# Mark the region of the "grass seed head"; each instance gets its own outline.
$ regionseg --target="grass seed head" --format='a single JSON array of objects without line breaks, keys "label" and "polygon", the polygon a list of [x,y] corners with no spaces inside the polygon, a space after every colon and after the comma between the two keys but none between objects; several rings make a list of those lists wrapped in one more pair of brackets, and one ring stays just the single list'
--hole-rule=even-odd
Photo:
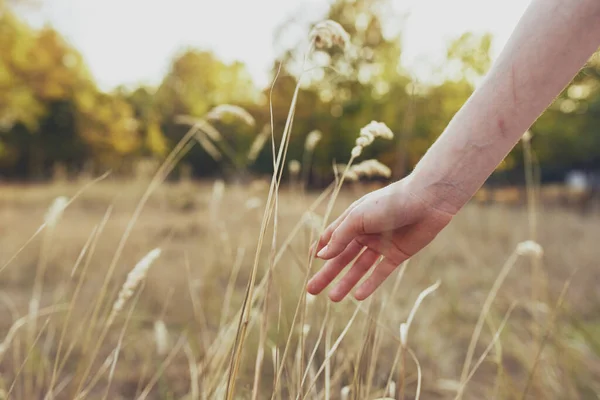
[{"label": "grass seed head", "polygon": [[383,177],[387,178],[391,177],[391,169],[377,160],[375,159],[370,159],[362,162],[351,167],[351,171],[359,177]]},{"label": "grass seed head", "polygon": [[316,147],[316,146],[321,139],[322,137],[322,133],[318,130],[313,130],[307,135],[305,143],[305,149],[309,151],[313,151]]},{"label": "grass seed head", "polygon": [[517,253],[522,256],[542,257],[543,253],[543,249],[541,245],[536,242],[531,240],[527,240],[518,244],[517,249]]},{"label": "grass seed head", "polygon": [[288,165],[288,166],[290,173],[291,174],[295,176],[299,174],[301,167],[301,165],[299,161],[295,160],[291,160]]},{"label": "grass seed head", "polygon": [[352,149],[351,154],[351,155],[354,159],[355,158],[359,157],[362,153],[363,146],[356,146]]},{"label": "grass seed head", "polygon": [[313,41],[317,49],[329,49],[336,45],[343,49],[346,49],[350,41],[350,36],[339,23],[332,20],[325,20],[315,25],[309,35],[310,40]]},{"label": "grass seed head", "polygon": [[122,311],[126,302],[130,299],[136,289],[145,278],[150,267],[155,260],[160,256],[161,251],[158,247],[145,255],[135,266],[129,273],[125,282],[120,291],[117,299],[113,305],[107,324],[111,325],[118,313]]},{"label": "grass seed head", "polygon": [[223,104],[217,106],[210,110],[206,117],[207,119],[211,119],[220,120],[229,115],[234,117],[247,124],[247,125],[254,126],[255,124],[255,120],[253,116],[247,111],[243,108],[239,106],[228,104]]},{"label": "grass seed head", "polygon": [[371,135],[374,137],[379,137],[390,140],[393,139],[394,135],[390,128],[383,122],[372,121],[361,129],[361,136]]},{"label": "grass seed head", "polygon": [[372,144],[376,137],[380,137],[386,139],[393,139],[394,135],[390,128],[384,123],[375,121],[371,121],[371,122],[362,128],[361,128],[359,136],[356,140],[355,145],[351,152],[352,158],[357,158],[362,154],[362,150],[369,145]]}]

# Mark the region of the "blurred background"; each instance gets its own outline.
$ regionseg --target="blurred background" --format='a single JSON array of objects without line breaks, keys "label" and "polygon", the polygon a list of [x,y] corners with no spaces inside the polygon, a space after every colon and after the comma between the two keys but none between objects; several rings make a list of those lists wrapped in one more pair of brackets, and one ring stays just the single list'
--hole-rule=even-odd
[{"label": "blurred background", "polygon": [[[98,174],[110,169],[116,177],[135,173],[138,164],[160,162],[189,127],[177,123],[177,116],[201,117],[215,105],[229,103],[245,107],[258,122],[253,129],[233,124],[221,128],[234,154],[222,163],[198,145],[187,154],[179,166],[196,178],[269,173],[272,169],[270,146],[264,146],[253,162],[244,162],[248,148],[269,120],[268,89],[280,64],[280,77],[272,95],[276,137],[281,134],[311,27],[315,22],[327,18],[339,21],[352,37],[352,50],[344,58],[342,52],[318,53],[311,62],[333,68],[312,68],[304,77],[289,151],[291,159],[300,159],[307,134],[316,128],[324,134],[311,163],[310,185],[321,185],[331,178],[331,161],[346,162],[358,130],[372,119],[386,122],[396,134],[393,144],[377,143],[368,149],[365,158],[376,157],[393,169],[394,178],[403,177],[417,162],[480,81],[503,46],[528,3],[520,0],[498,1],[455,0],[451,2],[382,0],[290,1],[260,0],[253,3],[231,0],[210,3],[202,0],[145,1],[2,0],[0,10],[0,179],[23,181],[74,178],[81,174]],[[531,130],[540,179],[545,183],[572,182],[593,187],[593,173],[600,165],[600,57],[592,60]],[[523,182],[522,151],[518,145],[489,183],[512,184]]]},{"label": "blurred background", "polygon": [[[464,377],[468,346],[482,363],[469,382],[463,399],[600,399],[600,269],[598,265],[600,142],[600,56],[598,52],[530,130],[530,140],[521,140],[472,201],[429,247],[415,256],[367,302],[330,303],[325,295],[305,298],[305,280],[323,264],[306,260],[307,250],[329,216],[338,216],[358,197],[390,181],[371,177],[345,184],[338,197],[332,196],[333,164],[346,163],[361,128],[373,120],[385,122],[395,134],[393,140],[376,140],[360,157],[379,160],[391,169],[391,180],[407,175],[485,76],[527,6],[526,0],[0,0],[0,338],[0,399],[223,399],[242,306],[249,304],[253,312],[237,380],[236,399],[287,399],[304,392],[310,399],[380,398],[406,386],[406,399],[417,399],[422,371],[422,399],[454,399]],[[268,183],[272,175],[271,108],[275,143],[278,149],[298,79],[301,83],[275,218],[266,218],[271,201]],[[312,26],[325,19],[337,20],[350,35],[350,48],[312,52],[303,73],[302,66]],[[163,251],[113,325],[107,317],[133,266],[155,247]],[[399,331],[420,293],[439,279],[442,286],[424,301],[411,328],[410,343],[423,367],[417,371],[411,360],[400,363]],[[202,131],[169,162],[164,162],[197,121],[203,121]],[[472,334],[491,287],[495,298],[486,310],[481,340]],[[516,251],[525,240],[537,241],[543,250],[532,255]],[[245,302],[253,270],[257,275],[253,302]],[[225,103],[239,115],[210,116]],[[334,354],[329,346],[354,323]],[[267,227],[264,240],[258,240],[261,224]],[[272,379],[285,370],[279,386]],[[319,375],[317,368],[331,366]]]}]

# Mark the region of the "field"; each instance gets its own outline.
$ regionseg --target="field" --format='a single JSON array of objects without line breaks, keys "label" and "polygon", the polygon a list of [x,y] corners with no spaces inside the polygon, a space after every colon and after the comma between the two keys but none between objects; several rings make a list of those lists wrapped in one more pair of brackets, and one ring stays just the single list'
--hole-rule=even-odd
[{"label": "field", "polygon": [[[497,294],[481,321],[481,334],[477,339],[462,399],[512,398],[600,399],[600,270],[597,259],[600,214],[584,214],[561,208],[539,207],[537,239],[544,249],[540,271],[536,272],[536,258],[514,252],[519,243],[530,238],[527,210],[523,207],[471,203],[430,246],[403,266],[372,299],[361,303],[349,298],[335,305],[324,295],[304,298],[309,245],[318,232],[318,217],[324,213],[325,202],[318,203],[313,214],[304,215],[320,196],[289,185],[281,188],[274,254],[269,241],[261,255],[255,293],[234,398],[245,399],[373,399],[385,396],[430,399],[454,399],[461,386],[461,373],[476,324],[493,284],[499,285]],[[148,181],[123,182],[109,177],[100,182],[0,186],[1,337],[0,364],[2,398],[181,399],[224,399],[231,356],[243,300],[253,264],[269,183],[164,183],[151,194],[136,220],[132,220]],[[109,315],[119,292],[135,264],[154,248],[162,249],[147,275],[112,321]],[[420,293],[440,279],[439,289],[424,298],[411,325],[406,347],[401,346],[399,330]],[[341,191],[332,214],[336,215],[368,188],[354,183]],[[44,213],[58,195],[74,198],[53,226]],[[269,279],[262,279],[273,256],[276,262]]]}]

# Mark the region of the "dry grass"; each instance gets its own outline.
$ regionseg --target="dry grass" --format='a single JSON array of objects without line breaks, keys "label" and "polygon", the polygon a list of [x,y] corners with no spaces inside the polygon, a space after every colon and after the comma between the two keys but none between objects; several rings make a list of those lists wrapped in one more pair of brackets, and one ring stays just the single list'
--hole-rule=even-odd
[{"label": "dry grass", "polygon": [[[196,122],[150,180],[120,181],[109,178],[90,183],[0,187],[0,298],[2,302],[0,328],[6,335],[0,346],[0,398],[31,399],[324,399],[427,398],[454,399],[600,398],[600,302],[596,289],[599,273],[594,252],[600,230],[598,214],[538,209],[531,163],[527,162],[528,208],[470,204],[427,249],[400,267],[397,274],[363,304],[351,299],[332,305],[325,296],[307,297],[305,285],[319,262],[307,250],[328,222],[368,189],[359,183],[342,186],[356,156],[377,136],[393,136],[384,124],[373,122],[363,129],[342,175],[322,193],[305,193],[305,181],[281,184],[299,90],[298,81],[279,146],[272,144],[274,174],[269,181],[246,185],[177,183],[161,184],[196,139],[204,146],[220,143],[219,134],[207,121],[214,113]],[[327,21],[314,28],[304,62],[315,48],[348,45],[349,38],[338,23]],[[44,223],[46,209],[59,195],[72,199],[65,210]],[[518,244],[527,240],[539,242],[544,250],[543,258],[528,254]],[[227,152],[222,142],[215,155]],[[237,111],[233,105],[220,111]]]},{"label": "dry grass", "polygon": [[[108,179],[89,188],[67,208],[51,235],[38,234],[2,271],[0,331],[5,338],[18,319],[28,315],[35,277],[41,256],[45,261],[44,284],[35,332],[29,332],[30,321],[20,322],[1,356],[1,389],[15,399],[44,398],[52,380],[56,399],[69,399],[85,388],[88,398],[132,399],[142,395],[152,399],[223,398],[233,336],[250,272],[268,187],[227,185],[215,215],[211,215],[212,184],[163,185],[152,195],[133,229],[109,284],[101,311],[108,311],[129,271],[148,251],[159,246],[163,253],[150,270],[137,300],[132,299],[107,333],[94,360],[89,358],[103,328],[100,316],[92,327],[91,315],[112,258],[146,184],[118,181]],[[361,399],[382,397],[390,379],[398,381],[400,329],[421,290],[440,279],[441,287],[424,301],[411,325],[409,342],[422,368],[421,398],[454,398],[471,335],[484,302],[501,269],[518,243],[528,238],[527,212],[522,208],[469,205],[434,243],[409,263],[395,291],[393,278],[369,301],[360,305],[349,299],[333,306],[322,295],[302,308],[294,326],[290,325],[304,291],[308,245],[316,233],[306,222],[282,254],[273,271],[268,300],[253,307],[236,386],[236,398],[251,398],[257,364],[262,366],[256,399],[271,398],[277,368],[283,372],[274,398],[340,398],[342,387],[349,386],[351,395]],[[463,398],[511,398],[521,397],[539,348],[530,327],[534,306],[542,316],[540,331],[545,333],[562,288],[575,269],[579,268],[546,339],[529,392],[532,398],[596,398],[600,393],[600,329],[597,250],[600,217],[555,209],[539,211],[539,240],[545,250],[543,265],[548,277],[549,303],[535,306],[529,303],[531,286],[528,260],[518,259],[492,303],[474,353],[472,365],[481,357],[513,302],[518,302],[499,338],[466,387]],[[58,195],[72,196],[83,184],[44,185],[0,188],[0,267],[10,260],[38,229],[51,202]],[[279,201],[278,242],[279,248],[318,195],[301,196],[282,186]],[[416,365],[406,356],[404,394],[412,399],[417,389]],[[332,214],[337,214],[365,189],[357,184],[342,191]],[[167,351],[155,343],[155,321],[164,321],[168,334]],[[269,262],[268,251],[260,259],[257,282],[261,281]],[[248,198],[261,199],[262,207],[246,209]],[[354,315],[343,341],[336,341]],[[328,205],[324,202],[314,211],[321,216]],[[82,369],[92,366],[84,383]],[[288,338],[291,343],[283,361],[282,356]],[[62,330],[65,338],[57,356]],[[109,357],[118,348],[117,362]],[[259,346],[262,363],[256,363]],[[59,368],[53,380],[55,363]]]}]

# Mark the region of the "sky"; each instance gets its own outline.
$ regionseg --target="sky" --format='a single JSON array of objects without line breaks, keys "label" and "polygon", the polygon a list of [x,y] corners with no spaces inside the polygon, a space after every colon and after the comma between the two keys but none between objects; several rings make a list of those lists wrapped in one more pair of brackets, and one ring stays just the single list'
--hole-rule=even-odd
[{"label": "sky", "polygon": [[[81,52],[97,83],[103,90],[109,90],[119,85],[158,84],[166,72],[172,57],[182,49],[189,46],[212,50],[226,62],[237,60],[244,62],[258,85],[267,86],[269,78],[269,69],[276,56],[273,44],[276,27],[292,15],[301,12],[315,22],[324,16],[329,4],[328,0],[84,0],[42,0],[40,8],[26,10],[23,14],[30,23],[38,28],[49,23]],[[528,4],[529,0],[391,0],[397,13],[409,12],[403,31],[403,64],[413,71],[418,80],[427,81],[430,76],[431,66],[442,62],[448,42],[466,31],[479,32],[491,32],[495,37],[492,55],[496,57]]]}]

